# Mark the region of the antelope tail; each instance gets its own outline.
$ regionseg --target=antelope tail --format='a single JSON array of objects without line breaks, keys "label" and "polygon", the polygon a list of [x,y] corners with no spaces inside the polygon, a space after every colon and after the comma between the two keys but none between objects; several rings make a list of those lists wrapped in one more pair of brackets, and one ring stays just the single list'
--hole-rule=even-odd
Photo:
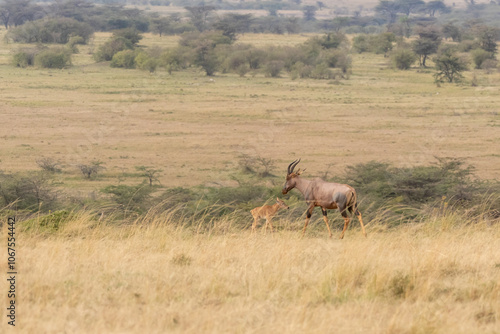
[{"label": "antelope tail", "polygon": [[358,209],[357,208],[357,196],[356,192],[352,190],[347,195],[346,207],[353,207],[354,210]]}]

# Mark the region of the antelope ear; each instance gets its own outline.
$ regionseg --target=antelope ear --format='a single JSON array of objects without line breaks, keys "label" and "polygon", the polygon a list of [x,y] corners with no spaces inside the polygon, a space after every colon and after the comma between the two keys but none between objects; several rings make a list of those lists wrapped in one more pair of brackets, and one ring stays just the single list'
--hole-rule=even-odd
[{"label": "antelope ear", "polygon": [[278,197],[276,199],[278,203],[280,201]]},{"label": "antelope ear", "polygon": [[299,175],[300,175],[304,172],[305,172],[306,169],[301,170],[299,169],[296,174]]}]

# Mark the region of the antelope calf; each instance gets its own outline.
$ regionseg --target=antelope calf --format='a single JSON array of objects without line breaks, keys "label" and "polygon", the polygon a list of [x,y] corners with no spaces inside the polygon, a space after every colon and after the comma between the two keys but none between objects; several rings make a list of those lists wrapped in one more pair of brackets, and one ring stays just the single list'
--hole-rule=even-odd
[{"label": "antelope calf", "polygon": [[289,207],[281,200],[277,197],[275,205],[266,205],[259,207],[254,208],[250,211],[254,219],[252,226],[252,233],[255,231],[258,220],[262,218],[266,218],[265,228],[266,232],[268,223],[273,233],[273,228],[271,222],[271,220],[280,208],[289,209]]}]

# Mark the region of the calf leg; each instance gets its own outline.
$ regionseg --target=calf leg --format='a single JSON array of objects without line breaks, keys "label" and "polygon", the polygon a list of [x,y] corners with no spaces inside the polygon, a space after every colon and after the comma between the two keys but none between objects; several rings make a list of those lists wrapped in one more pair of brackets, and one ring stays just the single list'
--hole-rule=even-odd
[{"label": "calf leg", "polygon": [[330,239],[332,237],[332,233],[330,229],[328,220],[327,215],[327,210],[326,210],[322,208],[323,218],[327,227],[329,234]]},{"label": "calf leg", "polygon": [[254,216],[254,221],[252,225],[252,233],[253,233],[255,232],[258,219],[259,218],[255,218]]},{"label": "calf leg", "polygon": [[273,231],[273,227],[271,223],[271,219],[272,219],[271,217],[267,217],[266,220],[266,225],[265,230],[267,233],[267,225],[269,225],[271,230],[271,234]]},{"label": "calf leg", "polygon": [[358,209],[356,207],[355,213],[360,223],[362,230],[363,235],[366,237],[367,237],[367,236],[363,222],[361,213],[360,213]]}]

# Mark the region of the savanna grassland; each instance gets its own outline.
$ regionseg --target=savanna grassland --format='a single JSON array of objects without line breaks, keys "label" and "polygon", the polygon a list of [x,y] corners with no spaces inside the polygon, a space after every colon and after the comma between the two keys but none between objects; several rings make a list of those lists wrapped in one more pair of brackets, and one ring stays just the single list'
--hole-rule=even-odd
[{"label": "savanna grassland", "polygon": [[[301,238],[302,219],[275,218],[275,234],[252,234],[229,214],[209,221],[183,217],[180,207],[164,212],[154,207],[148,213],[129,220],[97,215],[94,209],[83,209],[70,213],[56,230],[42,225],[40,216],[31,216],[17,224],[18,298],[17,331],[29,333],[135,333],[139,332],[226,333],[500,333],[500,225],[482,213],[467,215],[443,204],[424,219],[389,229],[384,219],[367,222],[368,239],[362,236],[355,220],[343,240],[328,239],[324,224],[312,224]],[[73,56],[73,66],[64,70],[20,69],[9,65],[11,54],[19,45],[1,43],[0,55],[0,170],[11,172],[29,172],[37,169],[36,160],[46,156],[59,160],[65,168],[55,179],[61,196],[94,197],[106,185],[142,182],[134,167],[146,164],[163,170],[158,179],[163,187],[191,187],[199,185],[236,186],[233,176],[242,154],[275,159],[277,168],[272,172],[284,177],[287,164],[300,156],[308,178],[328,172],[336,176],[349,165],[376,160],[403,167],[435,163],[435,156],[461,158],[476,167],[476,175],[484,179],[497,179],[500,171],[500,73],[466,72],[464,83],[435,86],[432,69],[393,70],[384,55],[354,54],[352,72],[348,80],[323,80],[279,78],[247,75],[220,74],[210,78],[195,68],[169,74],[162,69],[153,74],[142,71],[111,68],[108,63],[95,63],[91,54],[110,34],[97,33],[92,43]],[[306,41],[307,35],[282,36],[245,34],[239,38],[243,43],[293,45]],[[98,159],[106,167],[95,180],[86,180],[75,166]],[[176,45],[177,39],[146,34],[140,45],[167,47]],[[340,217],[332,213],[330,217],[337,237]],[[2,329],[7,330],[3,305]],[[300,201],[293,206],[306,208]],[[2,259],[2,272],[8,271]]]}]

